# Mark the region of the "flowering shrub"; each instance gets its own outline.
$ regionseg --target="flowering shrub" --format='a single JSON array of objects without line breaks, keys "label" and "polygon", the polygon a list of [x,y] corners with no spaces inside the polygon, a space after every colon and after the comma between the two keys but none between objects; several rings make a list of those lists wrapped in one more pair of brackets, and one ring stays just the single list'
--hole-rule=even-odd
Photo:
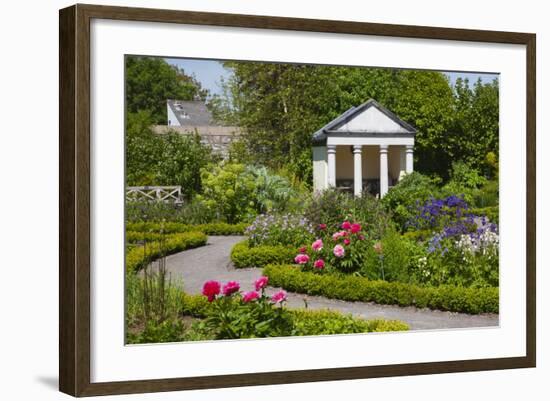
[{"label": "flowering shrub", "polygon": [[211,280],[204,283],[202,292],[210,304],[206,318],[202,323],[203,328],[213,333],[216,339],[229,339],[293,335],[293,328],[292,315],[283,307],[288,295],[282,289],[270,297],[264,293],[268,283],[268,277],[262,276],[254,282],[254,290],[243,293],[239,293],[240,285],[237,281],[230,281],[223,285],[217,281]]},{"label": "flowering shrub", "polygon": [[351,272],[360,270],[368,241],[366,241],[366,236],[362,231],[362,226],[358,223],[352,223],[346,220],[340,224],[340,229],[332,234],[327,230],[325,225],[319,232],[321,237],[313,241],[310,246],[304,246],[299,249],[299,253],[294,258],[295,263],[301,266],[305,269],[320,272],[327,270],[336,270],[344,272]]},{"label": "flowering shrub", "polygon": [[467,286],[498,286],[499,262],[498,249],[499,245],[498,226],[490,222],[484,217],[471,217],[473,226],[458,226],[446,227],[443,231],[434,235],[428,243],[426,261],[422,260],[422,266],[418,266],[422,272],[417,277],[421,282],[436,285],[444,283]]},{"label": "flowering shrub", "polygon": [[269,214],[263,214],[257,216],[253,223],[245,229],[245,233],[249,238],[249,246],[268,245],[288,245],[297,246],[313,239],[315,234],[315,229],[312,223],[307,219],[300,216],[288,214],[281,215]]},{"label": "flowering shrub", "polygon": [[415,230],[434,229],[440,228],[447,225],[451,222],[460,221],[464,218],[469,207],[462,197],[452,195],[442,199],[431,198],[421,205],[417,205],[417,213],[409,221],[407,225]]}]

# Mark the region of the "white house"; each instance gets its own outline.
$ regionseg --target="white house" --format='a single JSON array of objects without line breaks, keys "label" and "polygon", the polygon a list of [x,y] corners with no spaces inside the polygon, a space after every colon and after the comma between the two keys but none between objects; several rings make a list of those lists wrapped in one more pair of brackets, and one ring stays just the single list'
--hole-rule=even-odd
[{"label": "white house", "polygon": [[383,197],[392,186],[405,174],[413,171],[413,152],[416,129],[376,102],[371,99],[357,107],[353,107],[329,123],[313,134],[313,174],[314,190],[320,190],[332,187],[353,191],[356,196],[365,190]]}]

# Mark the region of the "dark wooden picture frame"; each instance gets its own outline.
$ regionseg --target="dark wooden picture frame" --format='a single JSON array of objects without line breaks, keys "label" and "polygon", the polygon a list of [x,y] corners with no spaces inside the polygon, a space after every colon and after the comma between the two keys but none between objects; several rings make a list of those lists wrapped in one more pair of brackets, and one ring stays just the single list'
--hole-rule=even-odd
[{"label": "dark wooden picture frame", "polygon": [[[535,266],[536,236],[535,140],[536,100],[536,34],[335,21],[244,15],[86,5],[79,4],[60,10],[59,22],[60,32],[59,108],[60,138],[59,146],[60,154],[59,177],[60,182],[59,221],[60,226],[59,247],[60,262],[59,313],[59,387],[62,392],[75,396],[86,396],[259,385],[382,377],[534,367],[536,363],[536,270]],[[527,209],[526,222],[526,357],[517,357],[357,367],[195,377],[92,383],[90,379],[90,253],[90,23],[93,18],[116,20],[190,24],[201,25],[334,33],[497,43],[526,45],[527,92],[526,147],[527,151],[526,200]]]}]

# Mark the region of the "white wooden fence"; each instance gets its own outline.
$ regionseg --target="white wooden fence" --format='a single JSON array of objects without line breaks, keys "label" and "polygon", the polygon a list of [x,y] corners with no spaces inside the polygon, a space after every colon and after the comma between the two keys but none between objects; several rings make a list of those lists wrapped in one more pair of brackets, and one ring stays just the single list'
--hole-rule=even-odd
[{"label": "white wooden fence", "polygon": [[181,186],[134,186],[126,188],[126,201],[145,201],[168,202],[173,202],[177,204],[183,203],[182,202]]}]

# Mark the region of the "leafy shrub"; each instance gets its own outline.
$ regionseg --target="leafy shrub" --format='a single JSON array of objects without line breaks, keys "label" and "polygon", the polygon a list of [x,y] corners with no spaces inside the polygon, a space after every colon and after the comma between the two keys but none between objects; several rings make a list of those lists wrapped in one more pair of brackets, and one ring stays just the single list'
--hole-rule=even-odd
[{"label": "leafy shrub", "polygon": [[156,222],[164,220],[166,221],[190,224],[204,224],[219,221],[220,217],[214,211],[210,209],[201,201],[194,199],[179,205],[173,203],[157,202],[126,202],[126,221],[131,222],[145,222],[149,221]]},{"label": "leafy shrub", "polygon": [[499,239],[497,226],[482,219],[481,224],[474,232],[466,233],[460,233],[450,236],[444,234],[437,234],[430,240],[427,257],[420,269],[423,274],[417,274],[418,281],[432,285],[438,285],[442,283],[462,286],[485,287],[494,287],[499,285],[499,258],[498,251]]},{"label": "leafy shrub", "polygon": [[143,111],[136,113],[129,113],[126,128],[126,172],[127,184],[131,186],[152,185],[180,185],[185,197],[189,198],[200,190],[201,186],[200,170],[212,160],[211,148],[201,143],[199,135],[182,135],[176,132],[169,132],[162,135],[158,135],[152,132],[151,127],[153,123],[150,113]]},{"label": "leafy shrub", "polygon": [[370,320],[366,320],[355,318],[350,314],[343,314],[328,310],[296,310],[292,312],[294,320],[294,335],[322,335],[339,334],[396,331],[405,331],[410,328],[407,324],[397,320],[384,320],[380,319]]},{"label": "leafy shrub", "polygon": [[499,223],[499,206],[488,206],[490,207],[479,208],[475,208],[469,209],[469,213],[476,216],[486,216],[489,220],[490,221],[497,224]]},{"label": "leafy shrub", "polygon": [[396,281],[406,283],[413,282],[410,273],[412,262],[417,259],[420,255],[425,255],[426,253],[423,247],[394,231],[388,234],[373,246],[369,247],[361,271],[362,275],[372,280]]},{"label": "leafy shrub", "polygon": [[494,207],[498,208],[499,198],[499,185],[498,181],[489,181],[484,185],[475,193],[474,198],[474,205],[480,208]]},{"label": "leafy shrub", "polygon": [[237,224],[219,223],[213,223],[194,225],[178,223],[164,222],[139,222],[135,223],[126,223],[126,231],[148,232],[155,233],[163,232],[167,234],[194,232],[201,232],[208,235],[242,235],[248,224],[242,223]]},{"label": "leafy shrub", "polygon": [[[339,312],[331,310],[289,309],[288,312],[292,319],[293,327],[291,335],[297,336],[339,334],[396,331],[404,331],[410,329],[406,323],[396,320],[391,320],[377,319],[367,320],[355,317],[350,314],[343,314]],[[204,317],[211,313],[213,306],[204,296],[194,295],[182,294],[183,302],[182,314],[198,317]]]},{"label": "leafy shrub", "polygon": [[333,189],[328,189],[320,192],[313,193],[307,202],[304,211],[304,216],[316,226],[321,224],[325,224],[329,230],[335,230],[339,228],[342,221],[347,220],[353,220],[363,225],[364,231],[369,237],[376,238],[380,238],[389,229],[393,226],[391,215],[378,200],[368,193],[363,193],[362,197],[356,197],[346,193]]},{"label": "leafy shrub", "polygon": [[413,172],[403,177],[396,186],[392,187],[382,199],[382,204],[393,213],[393,218],[402,232],[407,230],[407,224],[416,213],[418,206],[429,199],[438,197],[439,193],[438,185],[439,180],[421,174],[417,172]]},{"label": "leafy shrub", "polygon": [[340,229],[334,233],[322,225],[319,230],[319,235],[316,240],[309,245],[301,247],[298,255],[295,256],[294,261],[304,269],[319,272],[317,273],[337,271],[349,273],[357,271],[361,268],[368,242],[360,224],[344,221],[341,225]]},{"label": "leafy shrub", "polygon": [[214,334],[216,339],[229,339],[263,337],[286,336],[291,335],[293,326],[292,317],[284,305],[287,295],[283,290],[270,297],[266,295],[265,290],[268,281],[267,277],[262,277],[255,281],[255,290],[240,294],[240,283],[233,281],[229,281],[222,287],[221,283],[212,280],[205,282],[202,292],[212,306],[206,310],[206,318],[203,323],[204,327]]},{"label": "leafy shrub", "polygon": [[235,244],[231,252],[231,260],[236,268],[263,267],[272,263],[290,263],[293,259],[295,255],[295,249],[285,246],[277,245],[273,246],[269,245],[265,245],[250,247],[247,240],[236,244]]},{"label": "leafy shrub", "polygon": [[266,245],[280,245],[299,246],[314,239],[315,227],[305,218],[297,215],[285,214],[281,215],[271,214],[260,214],[244,232],[249,238],[249,243],[251,246]]},{"label": "leafy shrub", "polygon": [[460,312],[473,314],[486,313],[498,313],[499,307],[499,288],[467,288],[451,286],[424,287],[396,282],[372,281],[367,278],[348,275],[337,275],[331,274],[321,275],[301,270],[292,265],[269,265],[264,268],[263,274],[269,277],[270,285],[278,286],[290,291],[312,295],[320,295],[329,298],[350,301],[375,302],[381,304],[424,307],[446,311]]},{"label": "leafy shrub", "polygon": [[136,271],[146,266],[154,260],[162,256],[205,245],[207,241],[207,236],[201,232],[189,232],[166,236],[165,241],[156,241],[148,242],[141,246],[134,247],[126,253],[126,270],[130,272]]},{"label": "leafy shrub", "polygon": [[463,199],[469,204],[474,204],[474,197],[478,191],[478,188],[486,184],[487,179],[481,175],[476,169],[472,168],[463,162],[456,162],[452,164],[452,168],[450,174],[450,180],[442,187],[442,194],[445,195],[460,194]]},{"label": "leafy shrub", "polygon": [[241,164],[226,163],[214,166],[208,169],[204,168],[201,170],[201,174],[203,189],[203,194],[196,196],[214,213],[218,213],[222,216],[224,220],[231,224],[249,220],[256,214],[255,203],[255,194],[256,184],[254,175]]},{"label": "leafy shrub", "polygon": [[276,174],[271,173],[266,167],[247,166],[247,171],[251,173],[255,180],[255,204],[256,212],[263,213],[275,211],[280,212],[287,210],[287,207],[292,198],[296,196],[296,192],[290,183],[286,178]]}]

